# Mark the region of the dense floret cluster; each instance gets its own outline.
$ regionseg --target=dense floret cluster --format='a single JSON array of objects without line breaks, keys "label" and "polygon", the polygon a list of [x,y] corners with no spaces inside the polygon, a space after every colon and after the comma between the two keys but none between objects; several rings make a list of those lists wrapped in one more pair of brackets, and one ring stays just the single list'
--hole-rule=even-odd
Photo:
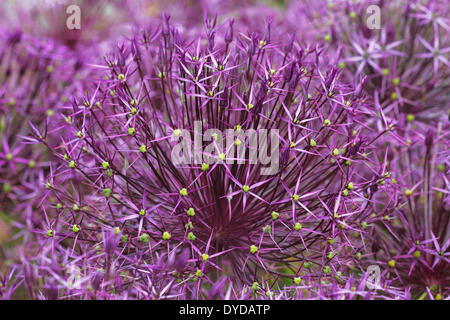
[{"label": "dense floret cluster", "polygon": [[[287,1],[282,5],[232,1],[218,10],[210,0],[192,4],[192,12],[180,13],[180,2],[157,5],[152,1],[112,3],[110,10],[119,16],[114,26],[109,18],[96,33],[93,21],[87,20],[88,35],[67,36],[62,32],[5,31],[0,44],[0,256],[0,298],[59,299],[445,299],[450,297],[450,252],[449,117],[448,6],[437,1],[303,1]],[[378,29],[365,10],[372,5],[382,21]],[[104,7],[82,1],[90,14]],[[123,30],[122,36],[111,30]]]}]

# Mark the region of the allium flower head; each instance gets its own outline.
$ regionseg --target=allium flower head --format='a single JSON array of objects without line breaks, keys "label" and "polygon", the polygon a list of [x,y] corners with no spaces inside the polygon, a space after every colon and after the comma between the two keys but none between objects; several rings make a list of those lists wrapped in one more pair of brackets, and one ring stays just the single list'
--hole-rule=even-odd
[{"label": "allium flower head", "polygon": [[[83,254],[76,246],[105,253],[106,271],[116,259],[117,272],[125,267],[132,274],[150,273],[163,288],[148,290],[140,285],[126,290],[129,296],[163,297],[168,294],[188,298],[213,297],[221,293],[245,289],[249,297],[268,298],[300,276],[312,284],[358,267],[357,254],[364,245],[361,224],[366,208],[359,205],[362,193],[371,183],[363,175],[371,148],[363,121],[372,113],[370,101],[354,86],[341,81],[338,67],[322,54],[320,45],[299,45],[290,33],[285,39],[267,20],[266,27],[258,33],[244,34],[234,31],[230,42],[230,30],[221,38],[216,37],[217,17],[204,19],[205,35],[194,39],[184,39],[164,16],[161,28],[150,37],[143,32],[120,45],[116,53],[108,55],[104,69],[109,76],[84,97],[73,102],[72,124],[63,129],[67,137],[62,148],[51,148],[59,163],[53,170],[50,195],[62,204],[46,208],[47,225],[36,231],[57,250],[62,249],[62,239],[73,239],[72,254]],[[101,230],[104,235],[115,233],[120,240],[97,236]],[[251,155],[257,153],[257,161],[251,161]],[[144,272],[139,263],[148,264]],[[233,28],[232,23],[221,26]]]}]

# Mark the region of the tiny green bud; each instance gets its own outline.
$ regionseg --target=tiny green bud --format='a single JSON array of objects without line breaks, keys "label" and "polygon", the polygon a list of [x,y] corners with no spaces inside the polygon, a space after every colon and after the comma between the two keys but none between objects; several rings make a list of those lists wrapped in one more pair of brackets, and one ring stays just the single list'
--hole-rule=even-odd
[{"label": "tiny green bud", "polygon": [[139,147],[139,150],[141,153],[145,153],[147,150],[146,146],[144,144]]},{"label": "tiny green bud", "polygon": [[102,162],[102,167],[104,170],[108,169],[109,165],[109,162],[105,161]]},{"label": "tiny green bud", "polygon": [[180,195],[183,196],[187,196],[188,193],[186,188],[182,188],[179,192]]},{"label": "tiny green bud", "polygon": [[250,248],[250,253],[254,254],[258,251],[258,247],[254,245],[251,245]]},{"label": "tiny green bud", "polygon": [[279,213],[274,211],[271,213],[272,220],[277,220],[279,216]]},{"label": "tiny green bud", "polygon": [[2,189],[4,193],[8,193],[10,192],[12,188],[10,184],[8,183],[4,183],[2,187]]},{"label": "tiny green bud", "polygon": [[193,209],[192,207],[187,210],[187,215],[191,217],[194,217],[195,216],[195,212],[194,207]]},{"label": "tiny green bud", "polygon": [[189,241],[193,241],[197,238],[196,237],[193,233],[194,232],[189,232],[187,236],[187,237]]},{"label": "tiny green bud", "polygon": [[296,222],[294,226],[294,228],[297,232],[298,231],[302,229],[302,224],[301,224],[298,222]]}]

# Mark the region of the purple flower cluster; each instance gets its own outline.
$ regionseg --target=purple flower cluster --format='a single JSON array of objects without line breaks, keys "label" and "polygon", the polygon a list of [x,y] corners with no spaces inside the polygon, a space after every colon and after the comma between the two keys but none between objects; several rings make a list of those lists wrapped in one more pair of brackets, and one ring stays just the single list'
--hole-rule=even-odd
[{"label": "purple flower cluster", "polygon": [[[238,12],[233,0],[214,13],[214,1],[198,1],[187,14],[181,13],[180,4],[140,1],[135,7],[124,1],[124,11],[114,28],[124,30],[124,36],[102,29],[103,43],[49,34],[39,38],[23,31],[6,32],[0,43],[0,211],[0,281],[0,298],[42,299],[446,299],[450,298],[449,235],[450,216],[448,90],[448,8],[438,1],[391,1],[287,2],[283,8],[244,2]],[[381,29],[369,29],[365,21],[366,7],[375,4],[381,12]],[[156,16],[147,22],[145,11]]]}]

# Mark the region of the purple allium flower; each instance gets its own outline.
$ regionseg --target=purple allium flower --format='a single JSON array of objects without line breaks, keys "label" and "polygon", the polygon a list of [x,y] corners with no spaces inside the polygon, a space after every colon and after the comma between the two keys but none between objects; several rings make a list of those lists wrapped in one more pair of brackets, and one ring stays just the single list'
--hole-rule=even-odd
[{"label": "purple allium flower", "polygon": [[[45,205],[46,224],[36,231],[43,239],[42,247],[79,257],[80,261],[91,261],[85,254],[96,251],[100,255],[87,264],[103,267],[104,273],[86,271],[93,282],[94,295],[111,295],[107,274],[114,263],[116,272],[129,272],[134,277],[150,277],[152,286],[136,283],[123,289],[122,294],[137,298],[212,298],[222,294],[241,298],[242,289],[252,298],[283,297],[283,287],[300,276],[313,285],[339,274],[348,275],[358,268],[358,253],[366,246],[360,220],[367,214],[367,206],[361,206],[362,193],[372,182],[363,174],[371,164],[368,153],[374,140],[365,139],[365,135],[372,135],[363,123],[373,112],[371,102],[352,85],[341,81],[338,67],[322,56],[321,46],[299,46],[289,34],[284,37],[268,21],[260,33],[244,34],[233,31],[236,36],[218,38],[214,32],[231,24],[217,25],[216,18],[205,17],[205,35],[188,40],[179,35],[166,15],[162,20],[161,32],[155,31],[151,37],[139,32],[132,40],[123,42],[106,60],[107,79],[98,83],[90,94],[73,102],[72,123],[63,128],[65,144],[50,149],[56,159],[48,197],[57,198],[58,205]],[[261,175],[268,162],[250,162],[250,154],[257,149],[250,138],[239,134],[252,131],[271,149],[274,171]],[[194,150],[181,150],[186,163],[179,163],[179,147],[191,144]],[[264,130],[276,130],[276,134],[264,138]],[[225,148],[220,141],[222,137],[232,142]],[[234,153],[234,147],[244,147],[245,153]],[[199,130],[209,136],[197,141]]]}]

